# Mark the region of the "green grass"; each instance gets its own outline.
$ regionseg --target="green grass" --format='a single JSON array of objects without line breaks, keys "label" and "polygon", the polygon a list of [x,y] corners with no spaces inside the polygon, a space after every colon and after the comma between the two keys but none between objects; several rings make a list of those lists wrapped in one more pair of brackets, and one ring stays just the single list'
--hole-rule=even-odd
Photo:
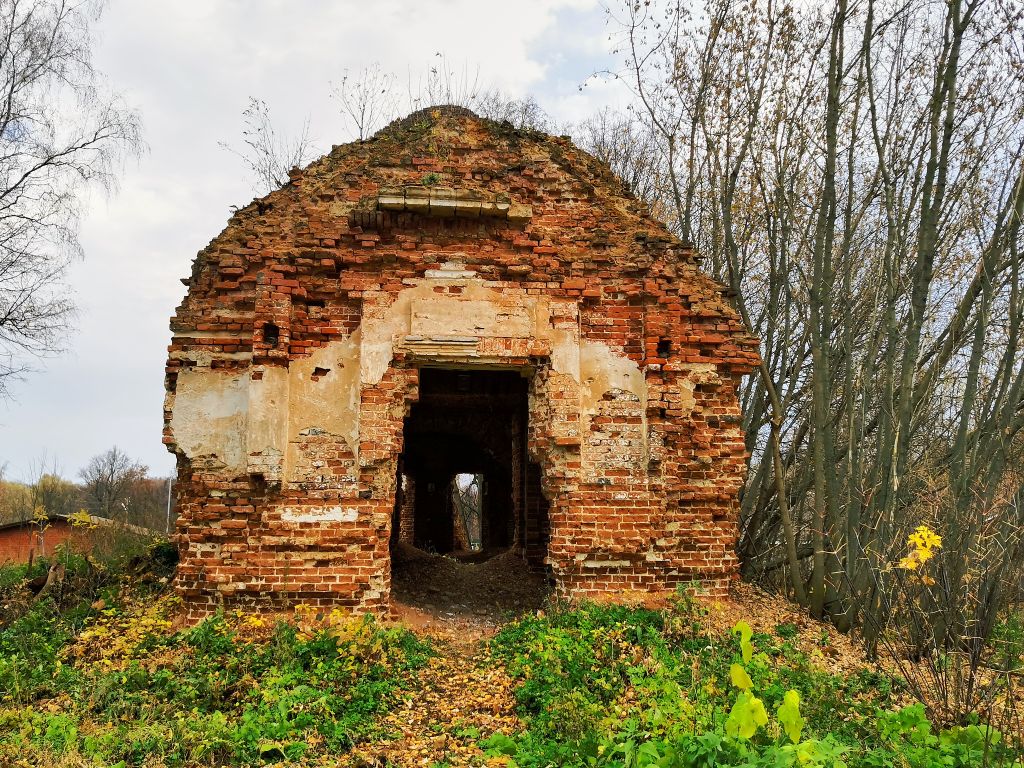
[{"label": "green grass", "polygon": [[184,631],[171,632],[168,617],[175,600],[129,590],[107,595],[100,609],[88,600],[61,608],[49,600],[38,601],[0,630],[0,765],[47,765],[68,764],[136,766],[251,765],[341,753],[375,735],[379,716],[388,711],[430,651],[427,646],[404,628],[384,626],[371,617],[352,619],[338,613],[322,616],[308,611],[294,621],[261,626],[261,619],[218,615]]},{"label": "green grass", "polygon": [[[847,677],[833,674],[796,648],[794,627],[781,624],[774,635],[754,635],[749,660],[744,660],[739,636],[706,632],[688,602],[673,611],[659,612],[636,608],[589,605],[554,610],[507,625],[493,640],[493,651],[517,682],[517,703],[526,727],[520,734],[498,734],[482,742],[492,756],[503,755],[517,766],[679,766],[684,768],[814,766],[953,768],[986,765],[1022,765],[1019,754],[1005,747],[1000,735],[974,725],[942,731],[933,728],[921,705],[901,707],[889,678],[867,669]],[[745,671],[752,685],[750,696],[763,704],[766,720],[749,739],[729,729],[730,716],[745,719],[745,708],[733,708],[745,696],[732,682],[733,664]],[[788,691],[797,692],[801,722],[796,739],[787,734],[781,721],[789,715],[781,709]]]},{"label": "green grass", "polygon": [[[217,615],[192,628],[174,631],[171,620],[178,605],[163,583],[169,571],[131,567],[131,577],[68,556],[68,577],[56,595],[33,601],[22,587],[25,579],[45,573],[46,564],[0,572],[0,766],[254,766],[272,763],[326,764],[358,744],[368,748],[389,735],[382,732],[383,716],[409,696],[432,650],[408,630],[364,618],[300,608],[287,622],[240,614]],[[438,734],[478,741],[490,757],[513,767],[582,766],[685,768],[972,768],[976,766],[1024,766],[1006,740],[975,722],[944,730],[933,726],[922,705],[905,706],[910,696],[888,677],[866,668],[853,674],[833,674],[820,651],[802,652],[798,627],[780,623],[771,634],[714,632],[699,607],[682,598],[673,608],[661,611],[610,605],[561,606],[508,624],[492,639],[488,664],[502,664],[513,682],[523,728],[517,733],[487,733],[456,722],[431,724]],[[1019,652],[1019,624],[1007,621],[996,634],[1001,654]]]}]

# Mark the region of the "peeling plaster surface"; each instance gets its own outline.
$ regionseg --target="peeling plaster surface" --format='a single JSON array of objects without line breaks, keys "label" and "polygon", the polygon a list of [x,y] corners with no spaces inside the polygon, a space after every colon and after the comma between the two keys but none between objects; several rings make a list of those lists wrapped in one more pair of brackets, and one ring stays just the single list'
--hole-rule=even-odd
[{"label": "peeling plaster surface", "polygon": [[[209,368],[214,361],[221,362],[227,360],[247,361],[251,359],[251,352],[212,352],[200,350],[191,350],[187,353],[172,351],[169,356],[169,360],[176,361],[187,361],[196,368]],[[190,340],[203,337],[189,336]]]},{"label": "peeling plaster surface", "polygon": [[576,383],[580,384],[580,370],[581,360],[578,328],[570,329],[552,329],[552,342],[551,365],[553,372],[572,376]]},{"label": "peeling plaster surface", "polygon": [[[384,295],[375,305],[371,298],[361,326],[350,336],[315,349],[308,356],[290,361],[290,366],[258,365],[259,377],[230,378],[209,369],[194,369],[180,374],[172,427],[180,449],[190,458],[204,457],[237,473],[262,473],[272,480],[302,481],[297,452],[308,435],[341,436],[355,457],[360,442],[359,389],[378,385],[394,359],[396,347],[412,340],[434,342],[432,346],[420,344],[419,350],[439,351],[451,362],[479,362],[478,341],[488,339],[546,340],[551,344],[555,367],[579,382],[581,359],[578,328],[552,329],[548,302],[533,297],[505,295],[478,279],[452,278],[447,271],[444,279],[422,279],[393,298]],[[601,344],[590,343],[590,371],[598,384],[617,380],[614,374],[603,374],[612,353]],[[455,284],[464,290],[458,298],[434,292],[435,285]],[[610,366],[619,371],[621,362]]]},{"label": "peeling plaster surface", "polygon": [[605,393],[615,389],[633,393],[640,400],[641,408],[645,408],[647,391],[645,377],[637,364],[626,356],[599,342],[584,340],[579,349],[579,360],[580,382],[583,386],[584,394],[582,406],[585,413],[592,414],[597,413],[597,403]]},{"label": "peeling plaster surface", "polygon": [[244,473],[246,469],[246,452],[245,439],[248,417],[250,374],[224,373],[207,368],[195,368],[181,371],[178,375],[174,409],[170,425],[178,448],[197,465],[222,467],[225,473]]},{"label": "peeling plaster surface", "polygon": [[411,334],[430,336],[498,336],[516,338],[527,338],[532,335],[534,322],[528,307],[517,305],[504,306],[496,301],[453,300],[441,301],[429,298],[415,300],[412,309]]},{"label": "peeling plaster surface", "polygon": [[394,356],[393,337],[404,328],[408,328],[410,298],[407,291],[403,291],[386,313],[378,317],[371,317],[364,311],[363,321],[360,327],[361,335],[361,342],[359,350],[360,382],[367,387],[380,383]]},{"label": "peeling plaster surface", "polygon": [[285,432],[289,410],[288,369],[276,366],[261,367],[262,376],[258,379],[254,378],[250,381],[248,428],[246,438],[247,467],[249,472],[262,473],[275,480],[281,479],[283,458],[286,449]]},{"label": "peeling plaster surface", "polygon": [[[483,280],[449,279],[427,279],[412,281],[413,285],[392,298],[388,295],[379,296],[364,312],[360,350],[360,378],[363,386],[373,386],[380,382],[394,357],[396,346],[424,349],[447,361],[482,362],[489,356],[479,351],[479,341],[486,339],[513,339],[549,341],[551,334],[547,302],[538,297],[504,294],[490,287]],[[459,298],[439,295],[434,289],[439,285],[459,287],[463,291]]]},{"label": "peeling plaster surface", "polygon": [[684,368],[688,375],[680,381],[680,392],[682,399],[682,407],[684,411],[693,410],[697,405],[695,393],[695,387],[702,383],[719,382],[719,377],[715,365],[704,363],[691,363]]},{"label": "peeling plaster surface", "polygon": [[[325,434],[342,436],[354,455],[358,453],[359,433],[359,410],[360,330],[357,329],[349,338],[329,343],[315,350],[307,357],[292,361],[289,369],[290,393],[288,420],[288,440],[290,444],[297,442],[302,432],[316,431]],[[314,379],[314,371],[318,368],[327,372]]]}]

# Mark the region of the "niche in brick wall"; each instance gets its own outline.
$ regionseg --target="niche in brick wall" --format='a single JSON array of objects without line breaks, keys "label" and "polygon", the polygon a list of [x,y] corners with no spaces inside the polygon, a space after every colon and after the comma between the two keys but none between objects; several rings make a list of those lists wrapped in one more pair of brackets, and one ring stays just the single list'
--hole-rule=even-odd
[{"label": "niche in brick wall", "polygon": [[279,341],[280,335],[280,329],[275,323],[268,322],[263,325],[263,339],[266,344],[271,347],[276,347]]}]

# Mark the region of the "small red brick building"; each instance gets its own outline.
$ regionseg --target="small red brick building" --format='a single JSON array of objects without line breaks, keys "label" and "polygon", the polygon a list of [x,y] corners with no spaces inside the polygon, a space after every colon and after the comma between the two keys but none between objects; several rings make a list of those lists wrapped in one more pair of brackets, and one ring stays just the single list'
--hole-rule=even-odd
[{"label": "small red brick building", "polygon": [[0,526],[0,564],[9,563],[26,563],[42,557],[51,558],[58,547],[76,535],[71,523],[64,517],[55,517],[48,520],[42,525],[32,520],[8,523]]},{"label": "small red brick building", "polygon": [[160,539],[164,533],[135,525],[87,514],[83,511],[71,517],[55,514],[43,521],[27,520],[0,525],[0,563],[28,563],[41,558],[52,559],[62,545],[71,551],[79,554],[94,553],[98,545],[101,550],[126,538]]},{"label": "small red brick building", "polygon": [[625,590],[661,593],[693,580],[720,594],[736,571],[737,498],[746,468],[737,386],[758,362],[757,345],[723,297],[724,288],[700,272],[695,255],[647,212],[604,165],[564,139],[493,123],[459,107],[419,111],[362,142],[340,146],[302,171],[293,171],[289,184],[239,211],[195,260],[186,295],[171,323],[164,440],[178,461],[178,589],[195,616],[222,605],[311,603],[377,611],[390,600],[390,546],[399,538],[442,552],[457,546],[449,511],[454,475],[472,473],[483,477],[482,541],[489,552],[512,548],[537,568],[546,568],[561,595],[588,596]]}]

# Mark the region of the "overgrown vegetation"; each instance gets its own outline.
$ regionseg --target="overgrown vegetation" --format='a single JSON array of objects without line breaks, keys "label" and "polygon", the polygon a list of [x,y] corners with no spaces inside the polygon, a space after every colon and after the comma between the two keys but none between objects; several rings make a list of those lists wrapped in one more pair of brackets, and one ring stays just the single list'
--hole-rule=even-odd
[{"label": "overgrown vegetation", "polygon": [[755,634],[741,621],[732,634],[712,632],[701,620],[701,611],[684,600],[667,612],[615,606],[562,607],[506,626],[494,640],[494,651],[518,682],[517,699],[527,729],[521,734],[496,734],[483,743],[491,755],[504,755],[518,765],[683,766],[691,768],[718,766],[942,766],[1021,765],[1021,753],[1000,733],[977,720],[941,729],[931,722],[922,703],[913,703],[904,686],[894,685],[889,677],[867,668],[847,677],[829,671],[825,657],[802,652],[794,642],[795,627],[782,623],[773,634]]},{"label": "overgrown vegetation", "polygon": [[[0,567],[0,766],[178,766],[324,764],[364,758],[398,737],[394,713],[439,702],[421,670],[431,654],[453,652],[442,644],[433,649],[406,628],[304,606],[280,617],[235,613],[216,615],[189,629],[175,624],[177,601],[165,587],[174,565],[174,548],[163,542],[138,555],[126,551],[104,563],[69,552],[59,553],[65,578],[49,592],[32,593],[48,572],[48,563]],[[458,702],[448,702],[450,723],[435,711],[424,743],[437,744],[437,755],[409,754],[408,765],[452,759],[451,744],[479,742],[479,761],[513,766],[732,767],[966,768],[976,766],[1024,767],[1019,730],[1005,730],[974,714],[953,723],[939,701],[918,702],[917,689],[889,668],[846,659],[842,665],[825,625],[778,622],[770,632],[754,633],[743,619],[729,631],[712,611],[682,594],[665,610],[591,604],[557,605],[507,624],[477,661],[459,657],[453,665],[479,663],[502,670],[493,691],[472,691],[473,699],[511,714],[510,677],[522,728],[501,732],[467,728]],[[1019,671],[1024,653],[1020,616],[1011,612],[996,627],[989,666]],[[993,698],[1016,707],[1004,687]]]},{"label": "overgrown vegetation", "polygon": [[[70,595],[33,601],[21,610],[6,608],[0,631],[0,765],[56,765],[69,761],[92,765],[250,765],[341,752],[374,734],[378,715],[390,708],[411,674],[425,659],[429,648],[404,628],[386,627],[374,620],[299,608],[292,620],[271,622],[254,615],[217,615],[190,629],[171,631],[176,599],[160,592],[158,579],[147,586],[129,588],[115,581],[100,586],[97,592],[77,601]],[[0,569],[0,598],[6,602],[25,579],[46,571],[38,563],[31,572],[22,567]],[[88,579],[86,560],[76,558],[71,578]]]}]

